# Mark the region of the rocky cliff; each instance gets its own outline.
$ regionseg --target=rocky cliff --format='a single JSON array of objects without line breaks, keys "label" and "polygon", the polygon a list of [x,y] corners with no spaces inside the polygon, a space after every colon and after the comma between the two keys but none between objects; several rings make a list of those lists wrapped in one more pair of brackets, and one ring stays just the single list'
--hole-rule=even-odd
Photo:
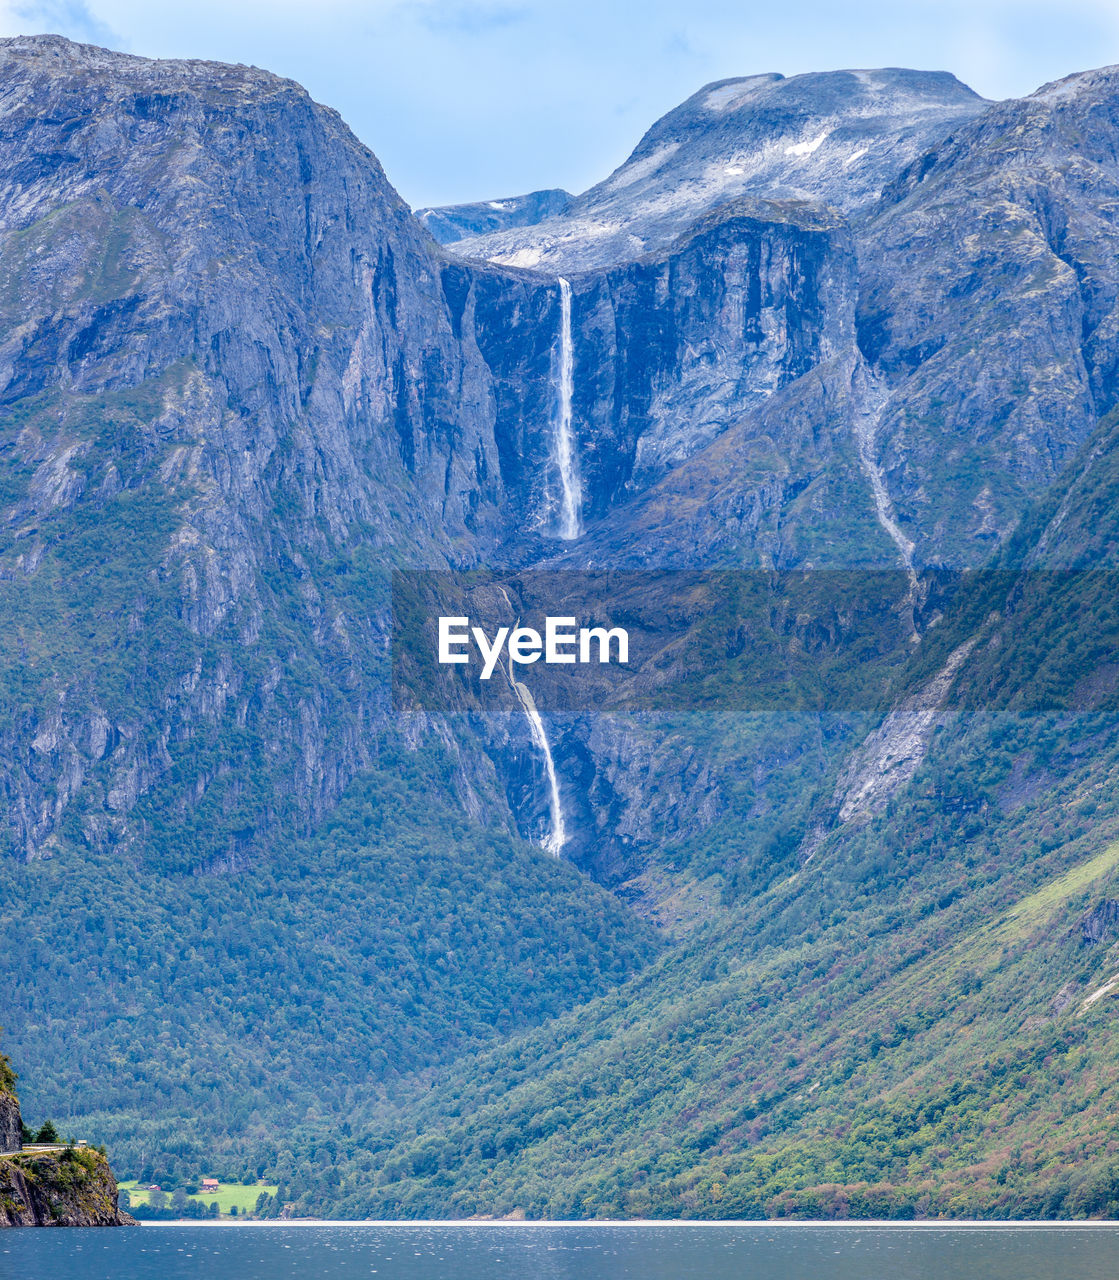
[{"label": "rocky cliff", "polygon": [[0,1089],[0,1154],[18,1152],[22,1146],[22,1136],[21,1119],[18,1101],[14,1093]]},{"label": "rocky cliff", "polygon": [[89,1149],[60,1150],[0,1158],[0,1227],[86,1227],[135,1225],[135,1219],[119,1209],[117,1185],[104,1155]]},{"label": "rocky cliff", "polygon": [[133,1223],[133,1218],[119,1210],[117,1185],[103,1152],[87,1148],[63,1148],[39,1149],[22,1154],[22,1127],[19,1103],[14,1088],[15,1077],[7,1058],[0,1054],[0,1227],[31,1226],[112,1226]]},{"label": "rocky cliff", "polygon": [[[1,42],[3,189],[0,199],[0,399],[4,406],[1,574],[10,604],[0,622],[13,642],[3,677],[11,713],[0,727],[5,842],[22,858],[49,853],[64,820],[96,847],[135,843],[150,852],[154,836],[209,808],[223,834],[208,840],[209,819],[163,852],[180,865],[235,865],[259,850],[264,831],[313,823],[372,755],[385,723],[386,586],[383,571],[395,563],[474,563],[502,540],[532,504],[518,486],[545,454],[557,293],[507,273],[447,271],[437,249],[342,122],[294,85],[259,71],[197,63],[152,63],[46,37]],[[490,367],[479,354],[476,315],[487,308],[503,344]],[[283,797],[254,791],[248,773],[286,777]],[[234,734],[257,760],[233,759],[220,744]],[[94,569],[78,586],[77,563]]]}]

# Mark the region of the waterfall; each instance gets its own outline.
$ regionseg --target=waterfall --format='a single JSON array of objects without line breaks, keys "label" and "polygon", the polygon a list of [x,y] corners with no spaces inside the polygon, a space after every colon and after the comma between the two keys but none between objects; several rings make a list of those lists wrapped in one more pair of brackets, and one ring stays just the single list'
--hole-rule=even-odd
[{"label": "waterfall", "polygon": [[543,849],[558,857],[566,841],[566,832],[557,776],[550,747],[541,717],[528,687],[514,678],[510,664],[509,680],[528,721],[532,741],[543,755],[548,783],[551,824],[551,831],[543,842]]},{"label": "waterfall", "polygon": [[559,470],[561,486],[561,501],[557,534],[563,540],[574,540],[582,534],[581,506],[582,496],[572,425],[572,404],[574,369],[574,354],[571,327],[572,298],[570,283],[566,278],[558,277],[561,307],[559,390],[559,411],[554,443],[554,461]]},{"label": "waterfall", "polygon": [[[543,848],[556,857],[560,854],[567,839],[557,775],[551,750],[543,723],[531,692],[527,686],[515,679],[511,657],[507,664],[508,679],[528,722],[533,745],[543,754],[549,790],[549,805],[551,824],[550,832],[543,842]],[[504,586],[499,586],[499,590],[512,612],[513,605]]]}]

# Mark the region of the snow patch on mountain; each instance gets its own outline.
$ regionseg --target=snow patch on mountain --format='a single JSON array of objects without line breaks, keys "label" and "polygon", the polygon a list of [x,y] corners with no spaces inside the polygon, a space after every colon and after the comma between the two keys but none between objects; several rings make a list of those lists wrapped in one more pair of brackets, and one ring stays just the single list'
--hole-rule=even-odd
[{"label": "snow patch on mountain", "polygon": [[812,139],[785,147],[785,155],[794,156],[810,156],[822,145],[829,135],[829,131],[825,130]]}]

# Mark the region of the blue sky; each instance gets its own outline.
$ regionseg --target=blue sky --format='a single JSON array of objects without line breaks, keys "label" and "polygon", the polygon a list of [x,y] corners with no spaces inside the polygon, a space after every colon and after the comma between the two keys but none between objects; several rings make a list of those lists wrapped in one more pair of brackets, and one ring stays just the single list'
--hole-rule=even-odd
[{"label": "blue sky", "polygon": [[987,97],[1017,96],[1070,72],[1119,61],[1119,1],[1069,0],[1033,4],[1000,0],[958,0],[828,3],[812,0],[691,0],[343,0],[0,0],[0,34],[52,31],[147,56],[200,57],[257,64],[298,80],[319,100],[338,109],[358,135],[377,153],[396,187],[413,206],[499,197],[550,185],[583,190],[619,164],[651,122],[708,81],[737,75],[891,65],[950,70]]}]

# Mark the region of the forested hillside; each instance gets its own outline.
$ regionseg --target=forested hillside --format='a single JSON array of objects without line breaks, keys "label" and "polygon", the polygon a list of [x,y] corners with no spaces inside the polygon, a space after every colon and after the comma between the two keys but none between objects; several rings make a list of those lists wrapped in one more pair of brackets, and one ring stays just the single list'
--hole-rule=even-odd
[{"label": "forested hillside", "polygon": [[134,868],[124,875],[114,859],[65,853],[27,868],[4,867],[2,929],[5,948],[34,979],[9,992],[6,1007],[10,1047],[18,1062],[35,1059],[35,1045],[59,1039],[68,1051],[38,1064],[32,1096],[37,1113],[109,1144],[120,1167],[150,1180],[194,1177],[213,1165],[247,1182],[274,1170],[288,1184],[303,1166],[294,1129],[337,1137],[364,1108],[385,1106],[404,1082],[527,1025],[539,1022],[622,981],[657,951],[652,931],[574,869],[497,831],[475,827],[446,803],[447,762],[425,755],[403,755],[355,782],[320,832],[252,871],[202,878]]},{"label": "forested hillside", "polygon": [[[1113,658],[1119,639],[1115,545],[1115,418],[1103,424],[1069,479],[1029,515],[992,570],[962,577],[950,604],[895,690],[894,746],[912,699],[960,644],[973,646],[910,780],[898,779],[863,807],[849,805],[857,777],[819,794],[811,832],[793,849],[770,846],[764,870],[747,858],[720,877],[724,909],[616,992],[490,1053],[388,1116],[371,1116],[309,1185],[303,1203],[314,1210],[338,1202],[354,1215],[510,1214],[535,1216],[1070,1217],[1119,1214],[1119,1126],[1112,1105],[1119,1076],[1113,1021],[1119,985],[1119,747]],[[1042,550],[1065,569],[1032,569]]]}]

